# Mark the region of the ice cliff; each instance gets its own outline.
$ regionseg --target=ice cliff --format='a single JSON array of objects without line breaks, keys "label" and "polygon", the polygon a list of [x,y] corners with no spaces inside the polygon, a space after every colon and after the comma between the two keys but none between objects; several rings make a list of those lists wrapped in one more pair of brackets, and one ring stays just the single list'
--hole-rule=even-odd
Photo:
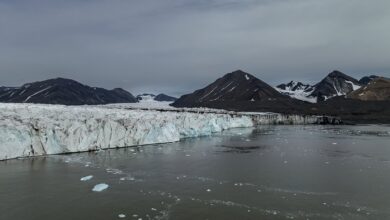
[{"label": "ice cliff", "polygon": [[251,116],[213,113],[169,112],[162,112],[151,110],[134,110],[114,108],[107,108],[100,106],[71,106],[24,104],[0,104],[0,160],[22,157],[87,151],[112,148],[159,143],[175,142],[183,138],[208,135],[227,129],[239,127],[250,127],[254,125]]}]

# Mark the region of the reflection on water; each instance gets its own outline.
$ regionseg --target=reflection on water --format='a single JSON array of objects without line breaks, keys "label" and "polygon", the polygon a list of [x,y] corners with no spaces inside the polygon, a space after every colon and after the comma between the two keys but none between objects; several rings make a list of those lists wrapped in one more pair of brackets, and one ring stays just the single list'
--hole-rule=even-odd
[{"label": "reflection on water", "polygon": [[[165,144],[65,155],[57,155],[0,162],[0,219],[120,219],[310,219],[390,219],[390,213],[390,161],[390,126],[369,125],[371,126],[265,126],[254,129],[243,129],[231,130],[209,137],[187,139],[179,143]],[[108,188],[100,192],[92,192],[93,187],[107,184]]]}]

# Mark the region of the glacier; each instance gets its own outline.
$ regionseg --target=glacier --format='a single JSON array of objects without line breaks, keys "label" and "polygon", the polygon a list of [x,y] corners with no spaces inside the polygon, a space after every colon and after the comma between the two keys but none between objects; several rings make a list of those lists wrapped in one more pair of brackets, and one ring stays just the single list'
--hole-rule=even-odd
[{"label": "glacier", "polygon": [[21,104],[1,103],[0,108],[0,160],[22,157],[79,152],[150,144],[176,142],[184,138],[210,135],[215,132],[220,132],[226,129],[242,127],[253,127],[254,123],[250,115],[229,114],[217,111],[203,112],[190,112],[185,110],[175,111],[162,111],[118,108],[111,106],[74,106],[31,104]]}]

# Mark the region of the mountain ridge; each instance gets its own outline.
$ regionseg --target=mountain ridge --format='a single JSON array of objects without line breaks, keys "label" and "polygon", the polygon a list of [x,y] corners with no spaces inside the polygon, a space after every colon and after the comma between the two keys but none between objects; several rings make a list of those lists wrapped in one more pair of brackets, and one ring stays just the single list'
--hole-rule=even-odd
[{"label": "mountain ridge", "polygon": [[68,79],[59,77],[46,80],[27,83],[19,87],[15,87],[5,90],[0,90],[0,102],[31,103],[53,104],[76,105],[93,105],[98,104],[121,103],[133,103],[137,101],[133,95],[124,89],[118,88],[110,90],[97,87],[90,87],[72,79]]}]

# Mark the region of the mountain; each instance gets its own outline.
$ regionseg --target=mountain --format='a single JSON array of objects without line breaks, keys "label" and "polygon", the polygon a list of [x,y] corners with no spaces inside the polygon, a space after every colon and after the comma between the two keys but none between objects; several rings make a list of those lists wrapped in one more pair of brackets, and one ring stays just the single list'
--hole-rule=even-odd
[{"label": "mountain", "polygon": [[24,84],[24,86],[5,89],[0,89],[0,102],[30,103],[56,104],[73,105],[89,105],[115,103],[132,103],[137,102],[137,99],[130,93],[122,89],[118,88],[112,90],[108,90],[101,88],[87,86],[70,79],[57,78],[31,83]]},{"label": "mountain", "polygon": [[239,70],[229,73],[218,79],[216,81],[202,89],[197,90],[191,94],[185,95],[180,98],[173,104],[178,106],[183,105],[197,103],[202,103],[218,101],[253,101],[267,99],[271,99],[283,97],[280,93],[270,86],[264,82],[260,80],[248,73]]},{"label": "mountain", "polygon": [[159,95],[155,96],[154,100],[157,101],[173,102],[177,100],[177,98],[175,97],[169,96],[165,94],[161,93],[162,94],[157,94]]},{"label": "mountain", "polygon": [[283,94],[299,100],[307,101],[313,103],[317,101],[315,97],[310,97],[311,93],[314,89],[313,86],[299,82],[294,81],[290,81],[290,82],[286,84],[282,84],[278,85],[275,89],[279,91],[279,92]]},{"label": "mountain", "polygon": [[[330,98],[338,96],[343,96],[351,92],[360,88],[362,84],[355,79],[339,71],[335,70],[327,75],[327,76],[318,83],[313,86],[299,82],[292,81],[286,84],[281,84],[275,87],[281,94],[287,95],[293,98],[314,103],[318,101],[324,101]],[[366,79],[362,80],[365,81]]]},{"label": "mountain", "polygon": [[390,79],[389,79],[382,77],[376,77],[375,79],[371,80],[368,84],[357,90],[352,92],[351,93],[347,95],[347,98],[363,100],[364,101],[390,101]]},{"label": "mountain", "polygon": [[335,70],[327,75],[325,78],[315,85],[313,90],[309,96],[310,97],[317,98],[317,101],[323,101],[328,99],[332,97],[345,95],[361,87],[361,84],[355,79],[339,71]]},{"label": "mountain", "polygon": [[171,105],[178,107],[205,107],[241,111],[263,111],[286,112],[293,112],[297,113],[307,106],[306,102],[294,99],[280,93],[271,86],[250,74],[239,70],[238,70],[225,75],[209,85],[190,94],[184,95]]},{"label": "mountain", "polygon": [[365,76],[360,79],[359,82],[361,85],[366,85],[371,81],[374,79],[378,78],[380,76],[375,75],[371,75],[369,76]]}]

